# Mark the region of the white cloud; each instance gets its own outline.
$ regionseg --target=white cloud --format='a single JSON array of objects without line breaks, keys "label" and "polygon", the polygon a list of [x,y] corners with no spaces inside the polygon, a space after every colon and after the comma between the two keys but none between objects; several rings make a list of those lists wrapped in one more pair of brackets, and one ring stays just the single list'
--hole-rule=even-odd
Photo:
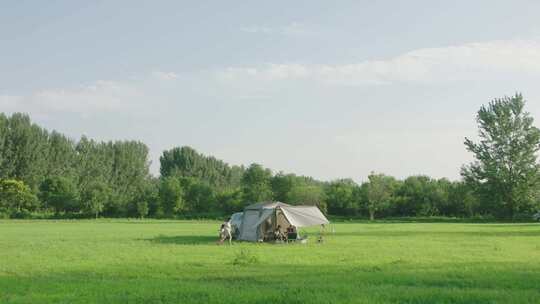
[{"label": "white cloud", "polygon": [[418,49],[391,58],[380,60],[368,60],[356,63],[336,65],[320,64],[269,64],[253,67],[230,67],[216,72],[219,79],[225,81],[245,81],[249,80],[262,81],[297,80],[306,80],[338,85],[378,85],[396,83],[432,83],[454,81],[479,80],[503,77],[508,73],[540,73],[540,40],[509,40],[471,43],[455,46]]},{"label": "white cloud", "polygon": [[248,26],[241,28],[241,31],[252,34],[276,35],[286,35],[290,36],[297,35],[304,35],[312,33],[306,26],[297,22],[293,22],[289,24],[284,26],[276,26],[272,27],[268,26],[254,25]]},{"label": "white cloud", "polygon": [[167,81],[170,80],[174,80],[178,78],[178,74],[174,72],[168,72],[158,71],[154,71],[152,74],[153,77],[158,79],[161,80]]},{"label": "white cloud", "polygon": [[47,89],[36,91],[24,96],[14,96],[4,95],[0,96],[0,108],[4,111],[8,112],[17,111],[41,114],[52,112],[65,112],[86,114],[90,114],[96,112],[110,112],[128,108],[130,105],[130,99],[139,95],[138,90],[129,84],[111,81],[98,80],[92,84],[69,88],[59,88]]},{"label": "white cloud", "polygon": [[0,111],[3,112],[11,111],[11,110],[15,109],[22,98],[21,96],[7,95],[0,95]]}]

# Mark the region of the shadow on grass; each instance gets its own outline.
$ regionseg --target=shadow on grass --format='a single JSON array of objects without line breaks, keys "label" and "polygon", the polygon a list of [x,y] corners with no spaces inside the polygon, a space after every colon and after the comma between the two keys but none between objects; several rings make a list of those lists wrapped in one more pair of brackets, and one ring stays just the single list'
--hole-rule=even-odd
[{"label": "shadow on grass", "polygon": [[218,236],[200,235],[182,235],[170,236],[160,235],[153,238],[143,240],[163,244],[191,245],[204,245],[215,244],[218,239]]}]

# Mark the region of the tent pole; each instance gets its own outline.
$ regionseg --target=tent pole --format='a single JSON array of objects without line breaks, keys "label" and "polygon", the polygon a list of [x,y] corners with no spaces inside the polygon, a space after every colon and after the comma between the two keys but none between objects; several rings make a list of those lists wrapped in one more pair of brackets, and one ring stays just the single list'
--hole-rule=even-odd
[{"label": "tent pole", "polygon": [[273,231],[275,231],[277,228],[277,209],[280,207],[278,207],[274,209],[274,215],[272,221],[273,225],[272,226]]}]

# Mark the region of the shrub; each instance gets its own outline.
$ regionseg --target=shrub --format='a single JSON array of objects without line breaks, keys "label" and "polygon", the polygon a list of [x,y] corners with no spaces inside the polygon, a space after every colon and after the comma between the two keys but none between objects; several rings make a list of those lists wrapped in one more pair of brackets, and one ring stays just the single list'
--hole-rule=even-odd
[{"label": "shrub", "polygon": [[242,248],[240,251],[236,253],[232,263],[233,265],[242,266],[252,265],[259,264],[260,262],[260,257],[246,249]]}]

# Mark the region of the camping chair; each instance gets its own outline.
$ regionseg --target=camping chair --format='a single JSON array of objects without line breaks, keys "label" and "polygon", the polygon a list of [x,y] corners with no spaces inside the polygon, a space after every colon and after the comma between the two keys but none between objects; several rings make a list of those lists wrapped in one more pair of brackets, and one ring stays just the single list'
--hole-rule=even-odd
[{"label": "camping chair", "polygon": [[298,233],[296,232],[288,232],[287,234],[286,241],[289,242],[293,242],[297,240],[298,238]]}]

